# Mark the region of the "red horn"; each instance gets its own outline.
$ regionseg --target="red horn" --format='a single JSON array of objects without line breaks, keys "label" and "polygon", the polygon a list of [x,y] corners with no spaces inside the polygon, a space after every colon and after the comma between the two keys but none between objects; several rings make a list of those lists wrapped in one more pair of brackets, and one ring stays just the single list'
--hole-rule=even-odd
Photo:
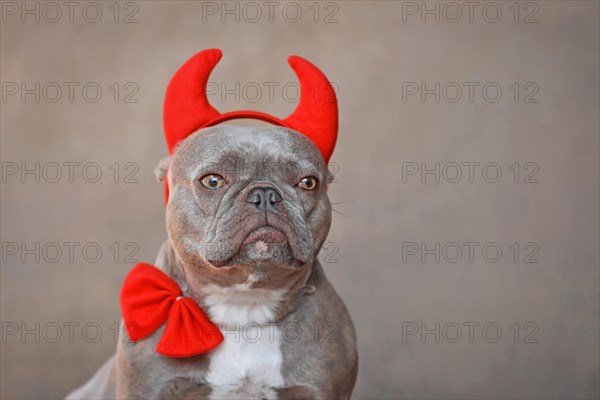
[{"label": "red horn", "polygon": [[300,101],[295,111],[284,120],[261,112],[244,110],[221,114],[209,104],[206,94],[206,87],[210,74],[222,56],[221,50],[209,49],[196,54],[181,67],[173,77],[167,89],[164,107],[164,129],[169,150],[171,154],[179,142],[199,129],[215,125],[228,120],[243,118],[257,119],[276,125],[293,129],[305,135],[315,143],[327,163],[333,152],[337,137],[338,125],[337,99],[333,88],[323,73],[309,62],[297,56],[292,56],[287,60],[300,81]]},{"label": "red horn", "polygon": [[206,87],[210,74],[223,55],[219,49],[207,49],[196,54],[179,69],[172,78],[167,88],[165,98],[163,113],[163,123],[169,154],[173,152],[178,143],[197,130],[201,128],[208,122],[220,116],[219,112],[211,106],[206,95]]},{"label": "red horn", "polygon": [[327,164],[332,154],[336,143],[338,129],[338,115],[337,100],[334,89],[324,74],[315,66],[303,58],[296,56],[289,56],[288,62],[296,74],[300,83],[300,101],[295,111],[284,120],[285,124],[291,128],[304,134],[316,144]]}]

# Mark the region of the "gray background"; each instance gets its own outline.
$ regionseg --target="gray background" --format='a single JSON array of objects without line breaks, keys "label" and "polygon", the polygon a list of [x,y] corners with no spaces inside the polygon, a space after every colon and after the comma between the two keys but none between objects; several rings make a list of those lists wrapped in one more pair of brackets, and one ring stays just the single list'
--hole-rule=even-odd
[{"label": "gray background", "polygon": [[[486,2],[478,3],[471,23],[464,5],[462,18],[452,24],[456,9],[443,8],[439,23],[431,16],[410,15],[411,4],[396,2],[321,2],[316,23],[313,2],[299,3],[303,15],[295,22],[295,8],[277,2],[272,22],[262,1],[262,18],[254,23],[255,11],[239,3],[240,17],[203,14],[202,3],[144,1],[121,5],[118,24],[109,3],[99,3],[103,13],[98,23],[87,22],[82,16],[84,3],[78,3],[71,23],[66,6],[54,24],[55,10],[46,9],[39,22],[4,12],[1,27],[1,79],[5,86],[1,115],[2,162],[46,166],[47,178],[54,177],[50,162],[99,163],[103,174],[98,183],[85,182],[79,166],[71,184],[65,166],[59,183],[8,176],[2,184],[2,241],[31,247],[57,243],[78,242],[72,262],[66,253],[53,264],[54,253],[41,254],[40,262],[4,251],[1,273],[1,398],[58,398],[86,380],[115,349],[114,324],[120,317],[118,298],[121,281],[133,264],[124,261],[128,241],[138,245],[135,259],[152,262],[165,236],[162,187],[154,181],[152,169],[166,153],[161,120],[163,93],[172,73],[189,57],[203,48],[220,47],[225,55],[210,81],[232,88],[240,82],[240,97],[211,95],[211,102],[222,111],[251,108],[283,117],[294,109],[294,84],[285,95],[283,86],[296,80],[285,59],[291,54],[300,54],[317,64],[338,87],[341,126],[338,144],[332,160],[338,179],[329,192],[336,209],[328,247],[322,254],[327,274],[347,304],[357,329],[361,365],[354,398],[598,398],[599,272],[599,80],[599,2],[536,2],[519,4],[519,22],[514,22],[513,2],[496,2],[503,12],[498,22],[489,22],[481,15]],[[402,243],[461,243],[480,242],[470,263],[465,252],[457,262],[412,256],[402,260]],[[465,174],[456,184],[428,175],[424,184],[417,175],[402,179],[402,166],[409,162],[446,165],[446,178],[454,178],[453,163],[479,162],[472,184]],[[51,85],[36,104],[34,96],[7,95],[7,82],[19,84],[78,82],[72,104],[65,89],[57,103]],[[464,89],[462,99],[453,103],[452,84],[438,102],[429,94],[423,103],[417,94],[402,101],[403,82],[425,82],[429,88],[454,82]],[[488,183],[480,174],[485,163],[499,163],[503,175],[497,183]],[[101,86],[102,96],[95,104],[82,97],[81,88],[91,81]],[[481,87],[490,81],[502,87],[502,96],[496,103],[482,97]],[[504,251],[496,264],[483,259],[481,248],[492,241]],[[98,262],[86,262],[81,253],[85,243],[97,243],[103,252]],[[433,334],[406,336],[407,328],[421,325],[432,331],[439,322],[439,344]],[[136,103],[123,103],[127,81],[137,85]],[[137,183],[124,183],[126,162],[135,162]],[[524,263],[528,241],[538,246],[537,263]],[[537,164],[536,183],[524,183],[528,161]],[[464,82],[479,82],[471,103]],[[536,103],[524,103],[525,95],[537,88]],[[465,322],[478,323],[471,343]],[[280,84],[270,100],[265,82]],[[519,183],[513,183],[512,164],[520,165]],[[521,249],[517,264],[510,246],[517,241]],[[113,183],[113,163],[119,162],[119,183]],[[116,242],[121,250],[115,262],[111,245]],[[109,87],[119,83],[119,103]],[[537,22],[523,23],[523,18],[533,12]],[[486,18],[494,18],[494,5],[486,7]],[[131,11],[138,22],[122,23]],[[255,83],[264,89],[256,103]],[[513,98],[515,81],[520,89],[518,101]],[[463,332],[454,344],[456,323]],[[495,325],[503,329],[493,344]],[[87,19],[94,19],[94,9],[87,9]],[[332,12],[335,22],[322,21]],[[74,323],[72,341],[67,326]],[[515,344],[515,321],[520,334]],[[22,328],[35,332],[21,336]],[[449,247],[446,259],[455,256]]]}]

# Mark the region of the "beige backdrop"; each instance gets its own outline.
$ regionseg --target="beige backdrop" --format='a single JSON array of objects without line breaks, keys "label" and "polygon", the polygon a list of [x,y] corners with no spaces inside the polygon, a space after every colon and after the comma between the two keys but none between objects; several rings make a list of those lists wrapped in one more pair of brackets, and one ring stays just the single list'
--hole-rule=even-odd
[{"label": "beige backdrop", "polygon": [[211,102],[223,111],[250,108],[285,117],[294,107],[297,85],[285,58],[292,53],[302,55],[321,67],[338,87],[341,124],[338,145],[332,160],[338,179],[329,192],[337,210],[323,259],[327,274],[347,304],[357,329],[361,365],[354,398],[597,398],[599,394],[599,250],[599,6],[593,1],[436,3],[406,2],[238,2],[140,1],[83,3],[3,2],[1,31],[2,143],[1,398],[58,398],[86,380],[115,349],[114,324],[120,317],[118,297],[121,282],[135,259],[152,262],[165,236],[162,188],[154,181],[152,169],[166,153],[161,124],[162,99],[167,82],[178,66],[200,49],[218,47],[226,54],[211,79]]}]

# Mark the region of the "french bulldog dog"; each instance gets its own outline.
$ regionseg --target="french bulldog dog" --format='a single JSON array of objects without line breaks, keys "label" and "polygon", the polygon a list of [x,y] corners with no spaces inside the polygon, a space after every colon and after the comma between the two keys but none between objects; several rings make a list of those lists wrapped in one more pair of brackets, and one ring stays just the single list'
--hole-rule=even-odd
[{"label": "french bulldog dog", "polygon": [[355,383],[358,365],[355,331],[346,307],[328,280],[318,258],[319,252],[327,236],[331,221],[331,207],[326,188],[332,177],[319,147],[306,135],[290,128],[278,126],[249,127],[218,125],[201,129],[179,141],[167,162],[157,169],[159,178],[167,180],[169,189],[166,217],[168,239],[161,248],[154,265],[176,282],[184,295],[193,299],[223,334],[224,341],[206,353],[187,357],[173,358],[157,353],[156,348],[165,328],[161,327],[147,338],[133,342],[128,336],[126,329],[122,329],[116,355],[107,361],[89,382],[69,395],[67,399],[232,399],[349,399]]}]

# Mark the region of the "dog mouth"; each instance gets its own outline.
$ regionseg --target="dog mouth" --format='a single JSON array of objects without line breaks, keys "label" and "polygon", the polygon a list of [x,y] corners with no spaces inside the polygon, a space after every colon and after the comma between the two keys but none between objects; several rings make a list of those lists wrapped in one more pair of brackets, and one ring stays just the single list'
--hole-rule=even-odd
[{"label": "dog mouth", "polygon": [[293,266],[298,267],[305,264],[294,256],[288,237],[283,231],[269,225],[265,225],[250,231],[241,243],[237,252],[227,259],[221,260],[209,260],[210,263],[217,267],[222,267],[238,265],[267,265],[272,264]]},{"label": "dog mouth", "polygon": [[271,226],[263,226],[250,232],[242,242],[240,248],[254,244],[262,248],[270,244],[283,243],[289,243],[285,233]]}]

